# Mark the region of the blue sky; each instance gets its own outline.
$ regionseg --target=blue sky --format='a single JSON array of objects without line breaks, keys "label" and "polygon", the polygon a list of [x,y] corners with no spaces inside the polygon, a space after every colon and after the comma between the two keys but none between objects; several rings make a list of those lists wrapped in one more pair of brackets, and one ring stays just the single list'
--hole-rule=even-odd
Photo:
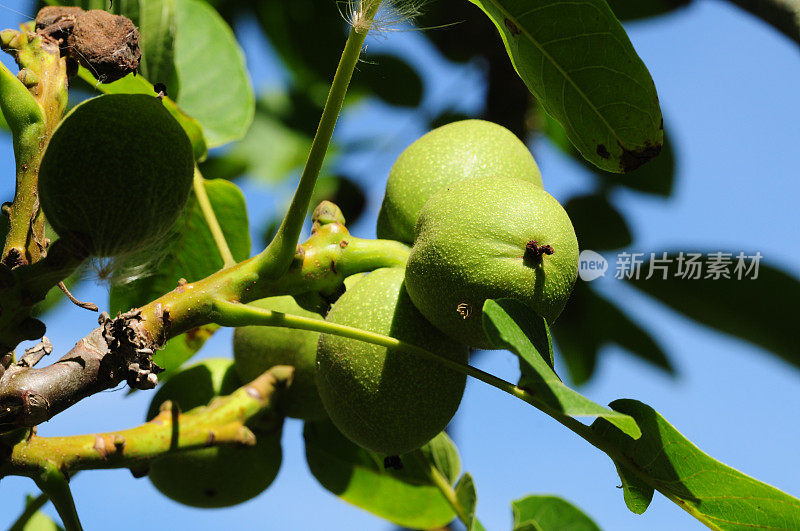
[{"label": "blue sky", "polygon": [[[796,104],[800,75],[797,45],[754,18],[719,0],[701,0],[677,14],[628,26],[630,37],[652,74],[676,147],[678,171],[674,194],[666,200],[619,189],[612,200],[626,214],[635,234],[634,250],[709,249],[759,250],[767,260],[800,277],[800,252],[796,201],[800,191],[796,161],[800,139],[800,108]],[[580,391],[602,404],[620,397],[636,398],[653,406],[702,449],[714,457],[794,495],[800,495],[799,424],[792,413],[800,406],[800,371],[753,346],[713,332],[667,310],[612,277],[602,279],[597,285],[648,326],[672,357],[680,375],[670,378],[613,346],[603,352],[595,379]],[[530,493],[557,493],[581,507],[604,529],[671,530],[701,528],[693,519],[659,494],[643,517],[625,509],[614,468],[605,456],[531,407],[477,381],[470,381],[452,431],[461,453],[464,468],[474,475],[479,497],[478,514],[488,530],[511,528],[510,501]],[[230,509],[203,511],[183,507],[159,495],[147,480],[134,480],[127,471],[85,472],[73,479],[74,492],[86,529],[104,529],[112,520],[116,529],[166,528],[221,529],[235,522],[267,529],[386,530],[392,526],[340,501],[317,485],[304,464],[300,422],[289,421],[284,432],[284,464],[273,487],[252,501]],[[348,113],[337,132],[341,138],[375,131],[384,150],[383,154],[340,161],[369,187],[370,213],[352,229],[358,236],[371,237],[385,177],[397,153],[423,132],[421,120],[378,104],[365,104]],[[451,105],[473,110],[482,99],[478,66],[453,68],[431,55],[416,32],[393,32],[369,42],[369,49],[393,49],[419,63],[426,76],[426,105],[433,110]],[[142,421],[150,397],[145,392],[128,397],[120,390],[95,395],[40,427],[40,435],[59,435],[125,428]],[[534,151],[548,190],[560,200],[590,190],[594,183],[579,166],[545,143],[537,143]],[[48,338],[63,352],[95,325],[94,315],[64,304],[49,316]],[[279,87],[284,80],[278,66],[254,33],[245,26],[241,31],[256,88]],[[0,482],[0,528],[17,516],[25,493],[36,490],[30,479],[7,478]],[[248,183],[249,210],[255,230],[268,217],[277,201],[269,190]],[[476,358],[480,367],[512,381],[519,375],[515,359],[506,352],[492,352]],[[13,194],[13,156],[7,136],[0,140],[0,191],[5,199]],[[202,356],[230,356],[230,334],[222,331],[203,349]],[[106,302],[105,288],[87,281],[75,295],[101,303]],[[14,27],[22,19],[19,15],[0,6],[0,27]],[[20,11],[30,10],[28,2],[4,0],[3,6]]]}]

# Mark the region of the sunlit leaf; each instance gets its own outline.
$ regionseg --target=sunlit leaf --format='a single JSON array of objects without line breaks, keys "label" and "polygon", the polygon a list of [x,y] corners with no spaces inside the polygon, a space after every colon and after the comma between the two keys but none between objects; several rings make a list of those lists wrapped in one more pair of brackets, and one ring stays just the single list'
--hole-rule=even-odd
[{"label": "sunlit leaf", "polygon": [[177,31],[175,37],[175,62],[180,82],[180,92],[176,102],[183,111],[201,124],[209,147],[219,146],[240,139],[246,132],[253,118],[254,106],[254,96],[245,65],[244,56],[231,29],[213,8],[200,0],[177,0]]},{"label": "sunlit leaf", "polygon": [[604,0],[587,0],[580,2],[557,0],[543,0],[532,4],[525,0],[470,0],[486,12],[500,32],[516,70],[545,109],[563,125],[570,140],[587,160],[608,171],[625,173],[636,169],[659,153],[663,138],[661,113],[654,84],[644,64],[634,50],[624,30]]},{"label": "sunlit leaf", "polygon": [[488,337],[496,347],[509,349],[519,357],[522,373],[519,386],[530,391],[534,398],[541,407],[555,415],[570,416],[574,418],[589,417],[601,417],[606,419],[631,437],[638,437],[641,433],[635,421],[630,416],[619,413],[599,405],[566,386],[558,377],[543,356],[528,337],[524,331],[538,328],[529,323],[544,320],[523,304],[513,299],[504,299],[496,300],[488,299],[483,307],[483,324]]},{"label": "sunlit leaf", "polygon": [[603,419],[597,419],[591,428],[625,457],[624,466],[642,482],[646,483],[668,497],[701,522],[714,529],[795,529],[800,527],[800,500],[723,464],[704,453],[680,433],[657,412],[643,403],[633,400],[617,400],[610,405],[615,410],[632,416],[642,428],[642,437],[634,441]]},{"label": "sunlit leaf", "polygon": [[[305,423],[304,435],[307,461],[314,477],[328,490],[348,502],[396,524],[417,529],[427,529],[445,526],[456,517],[453,509],[416,460],[410,457],[401,457],[402,469],[384,468],[384,457],[362,449],[340,434],[331,422]],[[438,440],[435,444],[446,442]]]},{"label": "sunlit leaf", "polygon": [[512,507],[514,519],[513,531],[559,531],[563,530],[576,531],[600,531],[599,527],[582,511],[564,499],[554,496],[542,496],[532,495],[512,502]]}]

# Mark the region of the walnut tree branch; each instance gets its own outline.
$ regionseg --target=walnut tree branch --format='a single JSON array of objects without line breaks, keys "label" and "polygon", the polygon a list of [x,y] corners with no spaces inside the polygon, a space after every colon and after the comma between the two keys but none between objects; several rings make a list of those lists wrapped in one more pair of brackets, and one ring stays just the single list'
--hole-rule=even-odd
[{"label": "walnut tree branch", "polygon": [[84,398],[127,381],[132,388],[145,389],[155,387],[160,369],[152,362],[152,354],[169,339],[194,328],[211,323],[215,317],[215,301],[248,302],[269,296],[310,292],[332,293],[342,284],[345,276],[382,267],[404,266],[410,249],[404,245],[390,240],[368,240],[352,237],[341,223],[317,219],[314,232],[304,244],[300,245],[288,270],[277,278],[263,273],[260,257],[256,256],[194,283],[183,283],[153,302],[112,319],[105,314],[101,315],[100,326],[80,341],[58,361],[47,367],[38,368],[12,364],[0,377],[0,432],[22,426],[34,426],[45,421]]},{"label": "walnut tree branch", "polygon": [[255,445],[255,436],[244,424],[251,419],[272,411],[276,395],[291,383],[294,368],[277,365],[227,396],[215,398],[210,404],[196,408],[188,412],[181,412],[168,402],[163,405],[160,413],[149,422],[130,429],[107,433],[60,437],[41,437],[34,435],[21,441],[12,448],[7,460],[0,461],[0,475],[21,475],[35,478],[53,466],[63,473],[70,474],[82,470],[120,468],[136,468],[168,453],[228,444]]}]

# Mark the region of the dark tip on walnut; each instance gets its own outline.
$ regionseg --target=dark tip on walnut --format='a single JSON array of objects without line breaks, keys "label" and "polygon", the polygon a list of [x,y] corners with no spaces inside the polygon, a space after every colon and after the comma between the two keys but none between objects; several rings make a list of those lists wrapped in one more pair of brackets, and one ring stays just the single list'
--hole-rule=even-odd
[{"label": "dark tip on walnut", "polygon": [[550,245],[540,245],[539,242],[535,240],[531,240],[526,245],[525,252],[523,258],[525,260],[530,261],[534,264],[539,264],[545,255],[553,255],[555,252],[554,248]]}]

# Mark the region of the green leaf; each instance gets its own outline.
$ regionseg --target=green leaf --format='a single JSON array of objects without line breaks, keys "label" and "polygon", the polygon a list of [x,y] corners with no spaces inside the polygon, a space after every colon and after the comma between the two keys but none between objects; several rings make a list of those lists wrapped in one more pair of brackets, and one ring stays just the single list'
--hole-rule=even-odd
[{"label": "green leaf", "polygon": [[692,1],[690,0],[608,0],[608,4],[616,16],[621,20],[625,21],[651,17],[662,15],[686,6]]},{"label": "green leaf", "polygon": [[[164,244],[165,253],[156,270],[150,275],[127,284],[112,286],[110,294],[110,313],[114,314],[144,305],[175,288],[181,278],[193,282],[206,277],[222,268],[223,262],[210,231],[195,198],[192,193],[181,216],[176,222],[169,240]],[[244,197],[238,187],[229,181],[207,180],[205,185],[208,196],[234,258],[238,261],[246,259],[251,250]],[[166,347],[156,354],[156,362],[161,366],[172,370],[177,368],[197,351],[215,328],[203,327],[188,332],[169,341]]]},{"label": "green leaf", "polygon": [[533,4],[526,0],[471,0],[490,17],[500,32],[507,51],[519,75],[549,114],[563,124],[569,139],[587,160],[608,171],[625,173],[634,170],[658,154],[663,140],[662,119],[655,87],[647,69],[636,53],[621,25],[604,0],[586,0],[579,2],[559,0],[541,0]]},{"label": "green leaf", "polygon": [[626,506],[635,514],[643,514],[649,506],[652,500],[654,493],[654,488],[638,476],[625,466],[615,462],[616,469],[622,484],[623,495]]},{"label": "green leaf", "polygon": [[222,168],[239,168],[240,174],[244,173],[270,184],[284,180],[292,171],[301,168],[306,160],[312,141],[310,137],[287,126],[280,120],[276,106],[281,104],[277,100],[283,97],[283,94],[272,94],[260,100],[251,126],[242,140],[233,146],[223,155],[207,162],[202,169],[207,173],[210,165],[210,175],[219,175]]},{"label": "green leaf", "polygon": [[453,442],[445,432],[441,432],[428,443],[420,449],[427,460],[447,479],[449,484],[453,484],[460,473],[461,464],[458,452]]},{"label": "green leaf", "polygon": [[592,376],[600,349],[604,346],[614,344],[620,346],[641,359],[648,362],[670,374],[674,374],[674,369],[663,349],[647,330],[612,301],[605,298],[590,287],[588,283],[578,281],[568,303],[552,330],[562,355],[570,372],[571,379],[577,386],[586,383]]},{"label": "green leaf", "polygon": [[704,453],[680,433],[657,412],[643,403],[633,400],[617,400],[610,405],[614,410],[633,416],[642,428],[643,436],[637,440],[630,439],[604,419],[596,419],[591,429],[625,456],[628,466],[639,478],[659,491],[703,523],[713,529],[795,529],[800,528],[800,500],[723,464]]},{"label": "green leaf", "polygon": [[331,422],[305,423],[304,434],[307,462],[312,473],[322,486],[347,502],[401,526],[419,529],[427,529],[445,526],[455,517],[455,513],[447,501],[415,459],[402,458],[403,466],[402,470],[384,468],[383,457],[359,447],[340,434]]},{"label": "green leaf", "polygon": [[[729,257],[721,256],[722,260],[728,260],[727,272],[730,278],[707,278],[713,264],[724,263],[716,259],[717,252],[684,252],[683,266],[679,266],[679,253],[670,253],[666,256],[669,262],[665,280],[663,270],[654,268],[652,278],[646,279],[650,272],[650,253],[643,253],[644,262],[638,279],[629,279],[630,284],[677,311],[709,327],[745,340],[772,352],[796,367],[800,367],[800,351],[797,347],[796,331],[797,327],[797,302],[800,298],[800,280],[774,267],[759,262],[757,279],[752,278],[753,272],[747,273],[745,269],[737,271],[741,251],[731,252]],[[688,258],[692,255],[700,255],[696,261],[700,268],[700,279],[684,278],[677,273],[689,273],[690,278],[695,275],[688,265]],[[748,268],[756,261],[748,258],[757,254],[744,252],[743,265]],[[654,253],[657,261],[663,257],[663,253]]]},{"label": "green leaf", "polygon": [[243,138],[253,118],[254,108],[254,96],[245,65],[244,56],[231,29],[214,9],[206,3],[198,0],[177,0],[177,32],[175,36],[175,64],[180,82],[180,92],[176,101],[179,107],[201,124],[209,147],[215,147]]},{"label": "green leaf", "polygon": [[469,473],[465,473],[459,480],[455,487],[455,493],[456,499],[461,508],[463,509],[464,513],[461,519],[468,531],[483,531],[484,527],[476,518],[477,495],[473,479]]},{"label": "green leaf", "polygon": [[[130,75],[109,84],[100,84],[86,68],[80,67],[78,76],[83,80],[102,92],[110,94],[140,94],[155,95],[154,89],[152,84],[140,75],[135,76]],[[181,110],[171,98],[166,97],[162,100],[165,107],[179,123],[191,141],[195,159],[200,162],[205,159],[208,149],[201,125],[194,119]]]},{"label": "green leaf", "polygon": [[672,193],[676,169],[676,162],[671,140],[668,133],[669,127],[665,128],[663,143],[660,154],[652,161],[625,175],[604,171],[589,163],[585,160],[570,142],[563,127],[553,118],[537,106],[535,110],[538,120],[537,127],[546,135],[549,140],[557,146],[565,153],[576,159],[605,184],[623,186],[630,189],[666,197]]},{"label": "green leaf", "polygon": [[590,249],[596,251],[615,249],[626,247],[632,243],[632,236],[627,223],[623,216],[609,200],[605,194],[599,193],[572,198],[563,205],[571,220],[582,249]]},{"label": "green leaf", "polygon": [[170,94],[174,99],[179,93],[179,82],[174,59],[174,41],[176,30],[176,0],[117,0],[113,5],[113,12],[129,17],[140,31],[140,45],[142,52],[139,68],[139,72],[146,78],[166,85]]},{"label": "green leaf", "polygon": [[532,325],[524,323],[538,320],[545,321],[523,304],[513,299],[504,299],[496,300],[488,299],[484,305],[483,325],[487,335],[495,346],[508,349],[519,356],[522,373],[519,386],[531,392],[539,406],[553,416],[588,417],[600,417],[605,418],[631,437],[638,438],[641,432],[635,421],[630,416],[618,413],[595,403],[564,385],[528,336],[524,331],[532,329]]},{"label": "green leaf", "polygon": [[601,531],[593,520],[572,504],[561,498],[553,496],[531,495],[512,502],[512,507],[514,519],[513,531],[559,531],[567,529],[571,531]]}]

